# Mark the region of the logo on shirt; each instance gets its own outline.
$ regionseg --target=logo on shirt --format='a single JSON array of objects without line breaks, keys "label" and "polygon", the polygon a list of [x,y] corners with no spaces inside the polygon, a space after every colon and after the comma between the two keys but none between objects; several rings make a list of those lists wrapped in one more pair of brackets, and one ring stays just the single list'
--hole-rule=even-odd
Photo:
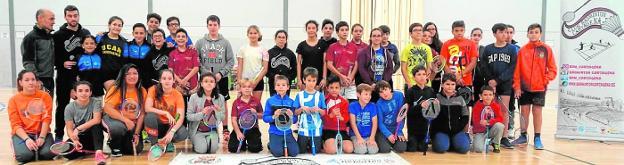
[{"label": "logo on shirt", "polygon": [[74,35],[73,34],[70,38],[64,41],[64,47],[66,51],[66,52],[70,52],[74,50],[76,48],[81,47],[81,37],[78,37]]},{"label": "logo on shirt", "polygon": [[285,55],[284,57],[281,53],[271,59],[271,68],[276,68],[281,65],[282,66],[283,66],[290,70],[291,69],[292,69],[290,65],[290,59],[288,59]]},{"label": "logo on shirt", "polygon": [[211,43],[206,43],[201,49],[201,51],[202,63],[208,62],[206,63],[222,63],[225,55],[225,48],[221,45],[213,42]]}]

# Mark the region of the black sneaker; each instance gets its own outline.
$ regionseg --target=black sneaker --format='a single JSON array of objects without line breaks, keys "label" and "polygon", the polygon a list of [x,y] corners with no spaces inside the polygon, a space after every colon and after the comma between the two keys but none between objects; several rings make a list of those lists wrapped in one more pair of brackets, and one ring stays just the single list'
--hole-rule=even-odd
[{"label": "black sneaker", "polygon": [[119,149],[111,149],[111,156],[116,157],[121,157],[122,155],[121,150]]},{"label": "black sneaker", "polygon": [[503,137],[501,140],[501,146],[504,148],[508,149],[512,149],[515,147],[509,142],[508,138]]}]

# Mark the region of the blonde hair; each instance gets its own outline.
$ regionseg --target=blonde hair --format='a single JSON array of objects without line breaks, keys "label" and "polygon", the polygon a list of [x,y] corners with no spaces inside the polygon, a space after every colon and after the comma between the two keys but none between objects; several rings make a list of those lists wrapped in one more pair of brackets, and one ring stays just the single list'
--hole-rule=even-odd
[{"label": "blonde hair", "polygon": [[258,42],[262,41],[262,33],[260,31],[258,26],[256,25],[250,25],[247,29],[247,33],[248,35],[251,29],[252,29],[256,30],[259,36],[258,41]]}]

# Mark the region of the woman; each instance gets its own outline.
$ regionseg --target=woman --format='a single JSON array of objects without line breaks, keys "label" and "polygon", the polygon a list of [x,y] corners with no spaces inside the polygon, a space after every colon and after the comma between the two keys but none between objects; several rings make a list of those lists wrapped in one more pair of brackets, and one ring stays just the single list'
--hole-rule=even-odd
[{"label": "woman", "polygon": [[[17,82],[18,86],[17,89],[18,93],[11,97],[8,104],[8,111],[11,128],[11,143],[13,148],[15,159],[20,163],[25,163],[37,160],[51,160],[54,156],[49,149],[53,143],[53,139],[51,135],[49,126],[52,119],[52,99],[49,94],[39,89],[38,80],[33,71],[22,70],[18,75]],[[34,113],[27,107],[34,107],[34,110],[42,113]],[[27,106],[29,105],[36,105],[34,106]]]},{"label": "woman", "polygon": [[317,39],[318,24],[315,20],[310,20],[305,24],[307,35],[307,39],[299,43],[296,50],[297,56],[297,85],[300,89],[304,89],[303,80],[302,76],[304,68],[313,67],[319,71],[323,71],[322,75],[317,80],[317,90],[324,87],[325,83],[326,71],[324,63],[324,45],[320,43],[318,37]]},{"label": "woman", "polygon": [[[185,115],[183,95],[174,88],[174,74],[172,70],[165,69],[160,72],[159,84],[150,88],[148,91],[148,95],[146,99],[145,106],[146,115],[145,120],[145,129],[149,136],[150,144],[160,146],[160,148],[166,148],[168,152],[173,152],[174,150],[173,142],[181,141],[187,139],[188,133],[183,124],[183,120]],[[180,44],[183,46],[186,44]]]},{"label": "woman", "polygon": [[[268,50],[269,58],[269,66],[266,77],[268,78],[269,82],[269,87],[270,97],[277,93],[274,86],[275,77],[278,75],[285,75],[288,79],[288,84],[290,87],[290,82],[296,78],[296,57],[292,50],[287,47],[288,37],[288,33],[284,30],[278,30],[275,34],[275,39],[276,45],[272,48]],[[289,96],[290,89],[285,93]]]},{"label": "woman", "polygon": [[[383,31],[379,28],[373,28],[370,33],[370,46],[363,50],[358,52],[358,72],[361,78],[362,78],[362,82],[371,85],[374,89],[375,83],[382,80],[387,81],[391,81],[394,70],[394,54],[381,46]],[[370,102],[376,102],[379,96],[377,92],[373,92],[373,96]]]},{"label": "woman", "polygon": [[[209,114],[214,111],[217,123],[223,122],[224,128],[227,128],[227,110],[224,96],[219,94],[219,90],[216,84],[216,78],[214,74],[210,72],[208,72],[201,75],[200,79],[201,81],[198,91],[190,97],[187,109],[187,119],[189,122],[189,128],[190,138],[193,145],[193,150],[197,153],[216,153],[219,143],[219,135],[216,128],[210,128],[206,125],[204,123]],[[227,129],[222,130],[227,133]]]},{"label": "woman", "polygon": [[102,68],[103,74],[104,86],[107,90],[114,85],[115,79],[119,72],[119,68],[125,64],[125,61],[122,56],[124,51],[122,50],[125,46],[127,41],[124,37],[120,35],[124,22],[120,17],[116,16],[112,16],[108,21],[108,25],[109,31],[97,36],[96,39],[98,51],[102,58]]},{"label": "woman", "polygon": [[126,64],[121,69],[114,83],[107,92],[105,97],[104,110],[105,115],[102,122],[107,132],[109,133],[109,139],[108,144],[111,149],[111,155],[114,157],[119,157],[123,154],[134,154],[134,148],[138,154],[143,150],[143,144],[139,133],[141,132],[144,118],[144,105],[145,97],[147,94],[146,90],[141,86],[139,70],[137,66],[133,64]]},{"label": "woman", "polygon": [[262,35],[260,31],[259,32],[259,27],[255,25],[252,25],[247,28],[247,36],[249,40],[249,44],[241,47],[237,56],[238,67],[237,70],[237,80],[248,79],[252,81],[253,88],[253,95],[256,99],[261,100],[262,92],[264,89],[264,82],[263,78],[267,72],[268,66],[269,56],[267,50],[261,47],[259,43],[262,39]]},{"label": "woman", "polygon": [[[102,113],[102,102],[101,98],[92,98],[91,83],[84,81],[78,81],[73,88],[77,95],[77,99],[66,106],[64,113],[65,128],[69,137],[67,141],[75,144],[78,150],[95,150],[95,161],[99,164],[105,163],[106,160],[106,156],[103,151],[103,140],[104,138],[101,125]],[[87,155],[82,152],[73,152],[63,157],[72,160]]]}]

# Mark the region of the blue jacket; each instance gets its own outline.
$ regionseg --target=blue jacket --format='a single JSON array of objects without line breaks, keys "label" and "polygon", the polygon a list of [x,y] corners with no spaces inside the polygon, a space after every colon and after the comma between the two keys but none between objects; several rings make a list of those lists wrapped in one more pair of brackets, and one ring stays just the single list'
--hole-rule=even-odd
[{"label": "blue jacket", "polygon": [[[378,120],[378,124],[380,132],[383,133],[384,137],[388,137],[394,135],[397,127],[397,114],[400,109],[404,103],[404,96],[402,92],[397,91],[393,91],[393,95],[391,100],[385,100],[382,98],[379,99],[376,104],[378,113],[377,112]],[[405,120],[398,125],[398,135],[403,137],[403,130],[402,132],[404,126]]]},{"label": "blue jacket", "polygon": [[267,101],[266,101],[263,114],[263,121],[270,124],[269,131],[270,134],[279,135],[284,135],[284,133],[288,134],[292,134],[292,131],[290,129],[284,132],[278,129],[275,125],[273,117],[275,110],[283,108],[288,108],[292,110],[293,111],[292,122],[293,124],[297,122],[297,117],[294,112],[294,108],[292,106],[294,102],[291,98],[286,95],[282,97],[278,94],[271,96]]},{"label": "blue jacket", "polygon": [[148,41],[144,41],[142,45],[137,45],[136,41],[135,40],[131,40],[133,41],[127,43],[124,48],[123,57],[129,59],[129,60],[133,60],[140,59],[140,60],[145,59],[150,50],[151,45],[146,42]]}]

